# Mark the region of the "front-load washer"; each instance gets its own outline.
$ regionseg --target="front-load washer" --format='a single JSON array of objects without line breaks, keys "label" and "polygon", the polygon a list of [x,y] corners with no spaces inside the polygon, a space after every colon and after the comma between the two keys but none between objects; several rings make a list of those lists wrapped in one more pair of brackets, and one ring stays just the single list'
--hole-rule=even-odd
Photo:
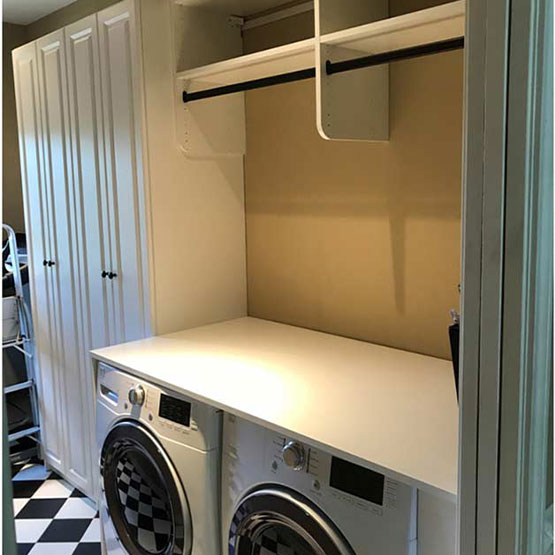
[{"label": "front-load washer", "polygon": [[157,386],[100,362],[98,366],[97,409],[97,443],[99,452],[101,481],[100,518],[107,555],[220,555],[219,491],[220,475],[221,412],[213,408],[181,395]]},{"label": "front-load washer", "polygon": [[224,422],[222,464],[222,542],[224,555],[414,555],[416,551],[416,510],[417,498],[415,489],[373,471],[231,415],[225,415]]}]

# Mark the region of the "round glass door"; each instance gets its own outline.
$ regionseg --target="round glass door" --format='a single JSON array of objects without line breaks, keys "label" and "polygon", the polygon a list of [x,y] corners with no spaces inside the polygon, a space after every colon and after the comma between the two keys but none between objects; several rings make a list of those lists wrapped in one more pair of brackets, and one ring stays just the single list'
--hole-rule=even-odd
[{"label": "round glass door", "polygon": [[113,428],[105,440],[101,457],[101,468],[104,491],[108,512],[122,545],[130,555],[188,555],[191,550],[191,525],[189,509],[178,477],[163,449],[151,433],[136,423],[132,422],[122,422]]},{"label": "round glass door", "polygon": [[278,554],[297,555],[355,555],[346,540],[329,519],[311,502],[296,492],[283,488],[268,488],[253,492],[243,499],[235,513],[229,535],[229,555],[274,555]]}]

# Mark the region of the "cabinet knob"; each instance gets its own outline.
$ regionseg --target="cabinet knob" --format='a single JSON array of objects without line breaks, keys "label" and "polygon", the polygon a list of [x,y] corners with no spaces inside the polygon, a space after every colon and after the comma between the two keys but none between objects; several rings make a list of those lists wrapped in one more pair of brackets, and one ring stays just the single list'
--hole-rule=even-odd
[{"label": "cabinet knob", "polygon": [[111,279],[112,279],[117,277],[117,273],[111,272],[108,274],[108,278]]},{"label": "cabinet knob", "polygon": [[101,274],[102,279],[103,278],[106,278],[108,276],[108,272],[104,270],[103,270]]},{"label": "cabinet knob", "polygon": [[45,258],[43,261],[43,266],[47,266],[48,264],[48,262]]},{"label": "cabinet knob", "polygon": [[56,263],[54,261],[50,260],[49,262],[48,260],[48,266],[50,267],[55,265]]}]

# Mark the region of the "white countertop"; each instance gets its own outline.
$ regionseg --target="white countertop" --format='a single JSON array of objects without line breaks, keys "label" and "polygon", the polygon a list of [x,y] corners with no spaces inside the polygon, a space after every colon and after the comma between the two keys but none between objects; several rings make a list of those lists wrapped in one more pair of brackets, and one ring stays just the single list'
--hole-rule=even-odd
[{"label": "white countertop", "polygon": [[248,317],[92,351],[94,357],[148,380],[313,445],[358,464],[363,464],[411,485],[453,499],[457,489],[458,410],[451,363],[443,360],[295,327]]}]

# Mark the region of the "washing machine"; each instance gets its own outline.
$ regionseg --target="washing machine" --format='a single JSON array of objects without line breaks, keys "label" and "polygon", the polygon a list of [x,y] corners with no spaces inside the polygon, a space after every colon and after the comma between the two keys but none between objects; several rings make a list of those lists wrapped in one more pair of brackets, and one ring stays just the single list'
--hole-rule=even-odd
[{"label": "washing machine", "polygon": [[224,417],[222,473],[222,542],[224,555],[415,555],[417,547],[416,515],[417,497],[415,489],[368,469],[231,415]]},{"label": "washing machine", "polygon": [[219,513],[220,509],[221,437],[221,413],[215,409],[99,362],[98,366],[97,409],[97,441],[101,474],[100,517],[106,553],[110,555],[156,554],[161,555],[221,555]]}]

